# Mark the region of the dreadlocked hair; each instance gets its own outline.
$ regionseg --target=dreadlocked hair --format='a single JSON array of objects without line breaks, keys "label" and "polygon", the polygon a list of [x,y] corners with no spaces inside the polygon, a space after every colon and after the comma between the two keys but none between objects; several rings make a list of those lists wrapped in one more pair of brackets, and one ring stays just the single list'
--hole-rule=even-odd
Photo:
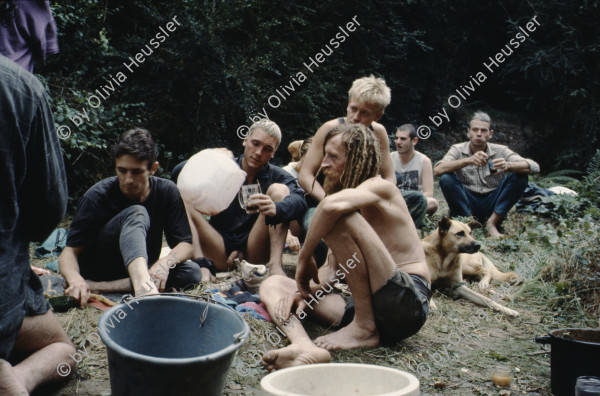
[{"label": "dreadlocked hair", "polygon": [[341,133],[343,145],[346,153],[346,159],[344,169],[341,176],[341,181],[343,189],[356,187],[366,180],[379,174],[381,165],[381,156],[379,143],[373,132],[361,124],[342,124],[328,132],[325,138],[323,146],[323,151],[329,139]]}]

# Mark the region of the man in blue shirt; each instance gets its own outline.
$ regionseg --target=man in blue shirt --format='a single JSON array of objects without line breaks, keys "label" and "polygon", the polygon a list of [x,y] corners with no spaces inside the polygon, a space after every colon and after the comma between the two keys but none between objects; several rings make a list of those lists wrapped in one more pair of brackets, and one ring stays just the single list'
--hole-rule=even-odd
[{"label": "man in blue shirt", "polygon": [[226,210],[212,217],[209,222],[199,213],[188,206],[188,210],[197,231],[199,242],[194,241],[194,256],[208,257],[213,261],[217,270],[225,271],[232,267],[236,258],[244,258],[253,263],[268,263],[269,274],[285,275],[281,266],[284,246],[290,221],[295,220],[303,216],[307,206],[302,190],[293,177],[279,167],[270,165],[269,161],[274,155],[281,141],[281,132],[277,124],[269,120],[262,120],[250,126],[249,135],[243,142],[244,154],[235,160],[247,174],[245,184],[259,184],[263,194],[252,195],[247,207],[257,208],[248,212],[241,207],[238,199],[234,199]]}]

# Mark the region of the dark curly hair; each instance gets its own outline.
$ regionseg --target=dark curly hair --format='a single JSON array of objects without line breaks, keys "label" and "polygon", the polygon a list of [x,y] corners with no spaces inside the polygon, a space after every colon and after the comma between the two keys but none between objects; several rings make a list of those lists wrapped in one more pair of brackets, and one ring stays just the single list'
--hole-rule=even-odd
[{"label": "dark curly hair", "polygon": [[156,161],[157,157],[157,151],[155,143],[150,132],[147,130],[140,128],[134,128],[121,134],[117,143],[112,146],[111,153],[114,160],[123,155],[130,155],[134,157],[139,161],[146,160],[148,161],[148,169],[150,170]]}]

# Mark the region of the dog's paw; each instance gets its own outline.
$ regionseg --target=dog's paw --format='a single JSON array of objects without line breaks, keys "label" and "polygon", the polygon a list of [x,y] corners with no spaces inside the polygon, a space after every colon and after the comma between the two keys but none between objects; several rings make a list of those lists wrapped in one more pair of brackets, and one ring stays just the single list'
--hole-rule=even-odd
[{"label": "dog's paw", "polygon": [[478,285],[480,290],[485,290],[489,289],[490,283],[489,285],[489,281],[485,280],[483,280],[478,283]]}]

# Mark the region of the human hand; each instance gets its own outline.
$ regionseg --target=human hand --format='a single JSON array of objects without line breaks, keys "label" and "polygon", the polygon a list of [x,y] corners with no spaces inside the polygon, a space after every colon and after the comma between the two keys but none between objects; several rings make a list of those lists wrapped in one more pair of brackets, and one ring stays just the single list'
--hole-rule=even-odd
[{"label": "human hand", "polygon": [[496,174],[501,174],[501,173],[509,171],[510,167],[510,163],[508,162],[503,158],[497,158],[493,160],[492,159],[493,166],[496,171]]},{"label": "human hand", "polygon": [[488,156],[485,152],[481,151],[478,151],[470,157],[470,161],[472,165],[481,166],[483,166],[487,164],[487,160]]},{"label": "human hand", "polygon": [[230,254],[227,260],[227,267],[230,268],[234,266],[235,262],[236,258],[237,259],[241,262],[244,258],[243,252],[238,250],[233,250]]},{"label": "human hand", "polygon": [[286,241],[286,242],[289,248],[293,251],[299,251],[300,249],[300,242],[298,238],[293,235],[292,234],[290,230],[289,229],[287,234]]},{"label": "human hand", "polygon": [[315,284],[319,284],[318,269],[314,259],[311,254],[308,258],[303,258],[299,257],[296,272],[296,277],[295,277],[298,289],[302,297],[305,298],[311,294],[310,281],[313,280]]},{"label": "human hand", "polygon": [[65,291],[65,295],[70,296],[76,299],[80,303],[80,307],[83,308],[85,307],[90,296],[91,291],[89,286],[87,282],[83,279],[84,278],[80,276],[69,283],[69,287]]},{"label": "human hand", "polygon": [[253,213],[259,212],[265,216],[276,216],[276,206],[272,199],[268,195],[262,194],[254,194],[250,196],[246,207],[248,208],[251,207],[256,209],[248,212]]},{"label": "human hand", "polygon": [[281,298],[276,304],[274,308],[274,320],[281,325],[286,325],[289,321],[292,308],[295,305],[299,307],[303,305],[303,300],[299,292],[297,291],[285,296]]},{"label": "human hand", "polygon": [[149,274],[151,279],[155,284],[157,288],[160,292],[164,292],[166,285],[169,273],[169,269],[166,265],[162,264],[159,259],[149,270]]}]

